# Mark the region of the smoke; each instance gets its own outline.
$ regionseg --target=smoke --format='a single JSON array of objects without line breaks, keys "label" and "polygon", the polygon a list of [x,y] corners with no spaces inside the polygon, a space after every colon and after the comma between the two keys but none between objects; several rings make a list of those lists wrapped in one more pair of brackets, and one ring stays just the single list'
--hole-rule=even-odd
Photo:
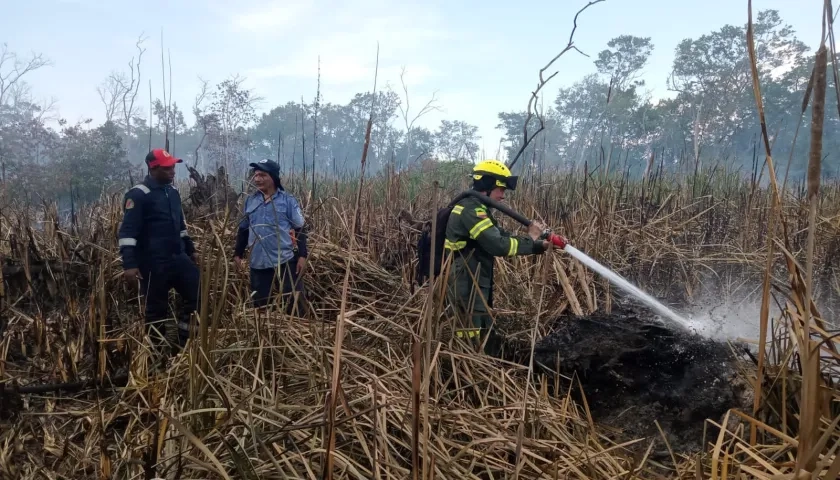
[{"label": "smoke", "polygon": [[[690,328],[698,334],[717,340],[737,340],[750,341],[759,339],[760,315],[761,302],[756,300],[742,301],[728,300],[724,301],[707,299],[705,301],[699,302],[686,311],[686,316],[690,324]],[[777,306],[771,302],[770,317],[778,318],[780,312]]]}]

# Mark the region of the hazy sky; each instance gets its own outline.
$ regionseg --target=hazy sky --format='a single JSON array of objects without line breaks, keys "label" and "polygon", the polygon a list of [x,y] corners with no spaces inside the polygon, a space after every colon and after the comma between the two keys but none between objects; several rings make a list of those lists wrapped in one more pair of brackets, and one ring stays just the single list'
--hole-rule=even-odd
[{"label": "hazy sky", "polygon": [[[476,1],[427,0],[420,6],[375,0],[340,2],[296,0],[283,1],[161,0],[134,1],[110,0],[0,0],[0,40],[18,53],[41,52],[54,64],[27,77],[38,99],[56,98],[60,115],[72,121],[88,116],[101,121],[104,111],[95,89],[114,69],[126,70],[137,37],[143,32],[148,38],[143,63],[142,105],[148,105],[148,79],[152,80],[153,95],[158,98],[162,93],[160,36],[171,53],[174,97],[192,124],[191,106],[199,84],[198,76],[215,83],[237,72],[247,78],[246,84],[264,99],[260,112],[287,101],[312,100],[316,93],[317,59],[320,54],[323,100],[345,104],[354,94],[372,88],[377,40],[380,45],[380,89],[389,84],[400,93],[399,67],[406,66],[411,104],[418,109],[436,90],[443,112],[424,117],[423,125],[434,127],[442,118],[459,119],[478,125],[487,157],[495,154],[499,138],[497,112],[524,109],[540,68],[567,44],[574,14],[586,0]],[[594,71],[593,60],[611,38],[623,34],[652,37],[655,49],[643,75],[654,96],[668,95],[666,83],[676,45],[684,38],[695,38],[727,24],[745,24],[747,19],[747,1],[728,0],[676,1],[670,0],[607,0],[588,9],[580,18],[575,44],[592,59],[570,51],[553,66],[560,74],[548,86],[552,102],[557,90]],[[753,15],[763,9],[777,9],[805,43],[813,47],[819,41],[822,0],[754,0]]]}]

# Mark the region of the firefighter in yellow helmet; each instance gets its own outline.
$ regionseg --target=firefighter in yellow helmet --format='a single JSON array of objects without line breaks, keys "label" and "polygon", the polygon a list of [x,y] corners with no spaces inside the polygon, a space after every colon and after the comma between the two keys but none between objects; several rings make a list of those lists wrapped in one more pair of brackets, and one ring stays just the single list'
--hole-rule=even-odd
[{"label": "firefighter in yellow helmet", "polygon": [[[453,255],[447,285],[447,297],[449,304],[453,306],[462,323],[461,328],[456,330],[456,334],[485,344],[485,353],[496,356],[500,353],[501,341],[492,333],[492,320],[490,314],[493,304],[493,273],[495,257],[540,254],[548,248],[549,242],[541,240],[545,226],[536,220],[528,227],[528,236],[515,236],[499,227],[491,212],[478,198],[468,196],[456,204],[452,210],[446,226],[444,247],[446,254]],[[476,165],[473,170],[473,189],[499,202],[504,201],[506,190],[515,190],[518,180],[504,164],[496,160],[486,160]]]}]

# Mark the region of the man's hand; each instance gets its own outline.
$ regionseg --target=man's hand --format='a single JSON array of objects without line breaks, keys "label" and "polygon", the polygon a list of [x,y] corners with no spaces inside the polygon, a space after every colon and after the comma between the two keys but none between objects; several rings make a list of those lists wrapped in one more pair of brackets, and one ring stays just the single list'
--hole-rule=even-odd
[{"label": "man's hand", "polygon": [[296,273],[299,278],[304,271],[306,266],[307,260],[305,257],[300,257],[297,262],[296,269]]},{"label": "man's hand", "polygon": [[199,257],[198,252],[194,252],[190,257],[194,264],[195,263],[197,266],[199,263]]},{"label": "man's hand", "polygon": [[134,285],[139,281],[143,279],[143,278],[138,268],[134,268],[130,269],[126,269],[123,274],[124,278],[129,284]]},{"label": "man's hand", "polygon": [[538,241],[543,232],[546,228],[542,222],[537,221],[533,221],[528,228],[528,234],[535,242]]},{"label": "man's hand", "polygon": [[242,258],[237,256],[234,257],[234,261],[236,268],[240,271],[244,270],[244,262]]}]

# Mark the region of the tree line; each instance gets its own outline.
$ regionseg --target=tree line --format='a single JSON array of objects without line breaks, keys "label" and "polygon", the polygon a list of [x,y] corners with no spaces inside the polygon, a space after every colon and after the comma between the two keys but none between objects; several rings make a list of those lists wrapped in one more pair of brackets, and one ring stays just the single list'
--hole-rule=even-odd
[{"label": "tree line", "polygon": [[[250,161],[266,157],[278,160],[286,174],[337,176],[358,173],[369,115],[374,112],[367,171],[399,171],[427,161],[474,161],[480,159],[478,128],[466,121],[445,119],[433,130],[417,124],[422,117],[439,107],[436,97],[424,101],[409,98],[407,90],[357,93],[346,105],[324,101],[319,92],[313,100],[290,101],[259,114],[257,93],[244,87],[244,79],[236,75],[213,86],[204,81],[190,106],[180,105],[165,94],[151,102],[141,86],[149,81],[143,76],[144,38],[139,38],[127,70],[113,72],[97,88],[106,120],[97,126],[90,120],[71,124],[61,119],[51,123],[52,106],[35,103],[25,76],[38,68],[49,68],[49,61],[38,55],[21,58],[4,45],[0,57],[0,173],[6,192],[36,201],[41,196],[82,202],[94,200],[107,188],[125,188],[143,176],[142,160],[151,147],[163,146],[169,138],[169,148],[202,173],[224,167],[236,179],[243,175]],[[530,119],[527,111],[499,112],[497,125],[504,133],[503,153],[510,159],[521,152],[514,171],[553,169],[607,170],[639,176],[653,168],[690,173],[722,165],[756,177],[764,162],[747,51],[746,25],[727,25],[697,38],[683,40],[675,49],[672,70],[667,79],[668,98],[653,99],[640,78],[654,47],[651,38],[621,35],[610,40],[593,61],[593,72],[539,102],[540,109]],[[804,177],[810,131],[797,127],[800,118],[810,119],[810,107],[802,107],[814,57],[774,9],[760,12],[754,25],[757,63],[774,154],[782,174],[791,158],[790,178]],[[840,172],[837,144],[840,109],[838,115],[826,114],[824,175],[833,176]],[[828,105],[838,104],[833,75],[829,75]],[[538,135],[523,149],[523,126]]]}]

